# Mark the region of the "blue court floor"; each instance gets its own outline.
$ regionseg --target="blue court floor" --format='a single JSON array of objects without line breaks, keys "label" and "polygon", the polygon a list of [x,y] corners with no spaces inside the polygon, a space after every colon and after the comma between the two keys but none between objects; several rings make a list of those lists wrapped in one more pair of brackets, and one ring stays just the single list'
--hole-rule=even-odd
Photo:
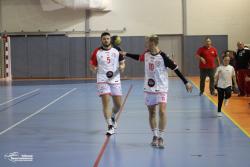
[{"label": "blue court floor", "polygon": [[[0,167],[92,167],[98,156],[105,139],[106,124],[102,112],[101,102],[96,92],[96,86],[94,81],[15,81],[11,84],[7,84],[1,83],[0,92]],[[111,137],[100,161],[99,167],[250,167],[250,139],[246,136],[225,116],[221,118],[216,118],[216,106],[205,96],[199,97],[199,92],[195,87],[191,94],[186,93],[183,83],[177,79],[170,79],[169,88],[167,110],[167,129],[164,137],[167,147],[163,150],[152,148],[150,144],[152,137],[148,122],[148,112],[144,104],[143,85],[143,80],[126,80],[122,81],[123,91],[125,97],[131,84],[133,86],[132,90],[128,97],[118,123],[117,134]]]}]

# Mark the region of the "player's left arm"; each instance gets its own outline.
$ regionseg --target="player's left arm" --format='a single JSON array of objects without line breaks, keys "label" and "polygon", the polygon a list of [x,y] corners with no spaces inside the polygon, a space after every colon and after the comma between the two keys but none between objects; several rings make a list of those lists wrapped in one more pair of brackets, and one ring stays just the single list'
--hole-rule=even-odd
[{"label": "player's left arm", "polygon": [[174,61],[169,58],[170,57],[163,53],[161,54],[162,56],[164,61],[165,67],[167,67],[174,71],[178,77],[182,80],[186,87],[186,89],[188,92],[192,92],[192,86],[188,81],[183,75],[178,68],[178,67],[174,62]]},{"label": "player's left arm", "polygon": [[94,73],[96,73],[98,68],[97,53],[99,49],[100,48],[96,48],[92,54],[89,62],[89,66],[90,70]]},{"label": "player's left arm", "polygon": [[238,91],[238,87],[236,79],[236,74],[234,69],[233,67],[232,78],[235,85],[236,90]]}]

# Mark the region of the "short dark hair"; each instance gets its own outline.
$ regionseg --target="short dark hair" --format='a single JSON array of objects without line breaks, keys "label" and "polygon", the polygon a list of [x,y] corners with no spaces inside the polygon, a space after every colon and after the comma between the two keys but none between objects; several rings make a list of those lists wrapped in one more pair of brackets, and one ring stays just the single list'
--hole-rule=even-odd
[{"label": "short dark hair", "polygon": [[111,36],[109,32],[104,32],[101,34],[101,38],[104,36]]},{"label": "short dark hair", "polygon": [[224,60],[225,57],[229,57],[231,59],[230,55],[230,51],[228,50],[226,51],[225,51],[222,57]]}]

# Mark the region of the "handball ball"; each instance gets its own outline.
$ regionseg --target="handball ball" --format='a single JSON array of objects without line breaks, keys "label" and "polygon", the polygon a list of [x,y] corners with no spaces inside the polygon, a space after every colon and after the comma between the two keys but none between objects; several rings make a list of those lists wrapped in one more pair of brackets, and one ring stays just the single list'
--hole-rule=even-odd
[{"label": "handball ball", "polygon": [[117,46],[121,44],[122,41],[120,36],[114,36],[113,35],[112,40],[113,45]]}]

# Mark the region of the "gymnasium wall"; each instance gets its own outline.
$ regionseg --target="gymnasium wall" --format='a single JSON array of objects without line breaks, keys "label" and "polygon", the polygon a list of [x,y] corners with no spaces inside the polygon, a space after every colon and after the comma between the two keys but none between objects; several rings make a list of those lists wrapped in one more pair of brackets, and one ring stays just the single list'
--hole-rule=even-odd
[{"label": "gymnasium wall", "polygon": [[[14,78],[71,78],[94,77],[93,73],[90,72],[88,65],[91,53],[97,46],[100,46],[100,37],[89,37],[88,39],[84,37],[51,36],[30,36],[26,37],[22,36],[17,36],[15,37],[11,37],[12,63],[12,73]],[[178,63],[184,74],[191,76],[199,75],[198,63],[194,55],[197,49],[202,46],[205,36],[185,36],[183,40],[183,55],[177,55],[182,57],[182,63]],[[127,36],[122,38],[122,43],[121,47],[128,52],[141,54],[144,49],[144,36]],[[144,77],[144,70],[143,63],[139,63],[128,58],[126,61],[126,70],[122,77]],[[227,49],[228,37],[225,35],[213,35],[211,38],[218,51],[219,55]],[[162,47],[163,51],[164,47]]]},{"label": "gymnasium wall", "polygon": [[40,4],[40,0],[1,0],[2,4],[2,18],[3,30],[10,32],[20,32],[21,30],[26,31],[38,31],[39,29],[42,31],[54,31],[57,29],[62,31],[75,29],[78,30],[83,28],[85,23],[84,24],[85,11],[77,11],[65,9],[56,11],[48,12],[43,12]]},{"label": "gymnasium wall", "polygon": [[[91,12],[90,25],[90,29],[95,30],[103,30],[107,29],[120,30],[124,27],[127,29],[126,32],[120,35],[127,36],[135,36],[155,33],[160,34],[182,34],[182,5],[181,0],[160,0],[156,1],[148,0],[112,0],[112,12]],[[57,11],[46,12],[42,11],[39,0],[2,0],[3,9],[3,30],[6,30],[10,32],[22,31],[36,31],[39,29],[42,31],[53,31],[56,29],[64,31],[69,31],[73,29],[83,31],[85,22],[85,12],[81,10],[62,9]],[[152,12],[152,8],[156,8],[155,12]],[[99,36],[99,34],[90,34],[94,36]]]},{"label": "gymnasium wall", "polygon": [[236,45],[237,41],[242,41],[246,43],[250,43],[250,9],[249,11],[250,5],[250,0],[210,0],[206,1],[202,0],[186,0],[187,6],[187,35],[228,35],[228,45],[229,49],[236,49]]},{"label": "gymnasium wall", "polygon": [[[13,78],[19,79],[22,78],[73,78],[92,77],[96,76],[89,70],[88,66],[91,53],[96,47],[100,46],[100,37],[94,37],[88,38],[80,37],[54,36],[30,36],[26,37],[22,36],[17,36],[15,37],[11,37],[12,63],[12,72]],[[136,53],[141,53],[144,49],[144,37],[133,36],[131,37],[123,37],[123,43],[121,47],[129,52]],[[122,77],[138,77],[144,75],[143,64],[127,58],[126,63],[126,70]],[[88,49],[84,49],[87,44]]]},{"label": "gymnasium wall", "polygon": [[0,1],[0,32],[2,32],[2,7],[1,2],[2,4],[1,0]]},{"label": "gymnasium wall", "polygon": [[[195,56],[195,54],[197,51],[197,49],[203,45],[206,35],[190,35],[184,37],[183,46],[184,46],[183,49],[184,54],[183,57],[183,67],[185,74],[191,76],[195,76],[199,75],[199,64]],[[228,36],[226,35],[211,35],[210,37],[213,42],[214,46],[216,46],[220,59],[221,59],[222,52],[224,52],[228,47]]]},{"label": "gymnasium wall", "polygon": [[[12,70],[14,78],[55,78],[80,77],[90,77],[94,75],[88,70],[88,63],[89,57],[94,48],[100,45],[99,39],[100,33],[91,33],[89,38],[77,37],[71,38],[64,36],[50,36],[47,38],[43,36],[26,37],[22,36],[11,38],[12,42]],[[112,8],[112,12],[90,12],[90,29],[103,31],[107,28],[111,30],[121,30],[124,26],[127,30],[119,35],[123,36],[122,47],[127,51],[135,53],[141,53],[144,49],[144,35],[155,33],[160,34],[182,34],[182,12],[181,0],[161,0],[156,3],[150,0],[143,0],[137,1],[129,0],[125,1],[119,0],[113,0]],[[57,11],[47,12],[42,11],[39,1],[29,0],[2,0],[3,6],[3,19],[4,25],[3,29],[10,32],[29,31],[36,31],[39,29],[42,31],[53,31],[57,29],[60,31],[70,31],[74,29],[77,31],[83,31],[85,26],[85,16],[84,11],[77,10],[63,9]],[[127,66],[124,76],[135,77],[139,77],[144,75],[143,69],[143,65],[128,59]],[[148,14],[152,7],[158,5],[157,9],[154,13]]]},{"label": "gymnasium wall", "polygon": [[90,20],[90,26],[94,29],[103,29],[103,27],[110,27],[110,29],[120,29],[125,26],[128,30],[123,34],[127,36],[147,35],[152,33],[159,34],[182,34],[183,30],[182,29],[182,5],[181,0],[159,0],[155,1],[149,0],[113,0],[113,11],[104,15],[96,12],[91,15],[93,15]]},{"label": "gymnasium wall", "polygon": [[[211,36],[214,43],[220,54],[225,49],[235,49],[235,44],[239,40],[250,44],[250,20],[249,18],[250,12],[249,8],[250,4],[250,0],[224,0],[218,1],[212,0],[208,1],[196,0],[160,0],[156,1],[146,0],[128,0],[124,1],[120,0],[113,0],[112,8],[112,12],[103,12],[91,11],[89,21],[91,30],[96,30],[101,31],[106,29],[113,30],[121,30],[124,26],[127,30],[122,33],[115,33],[123,37],[123,48],[126,50],[140,53],[143,48],[144,35],[153,34],[184,34],[182,14],[182,2],[185,1],[186,5],[186,33],[183,37],[183,45],[182,66],[183,72],[187,75],[199,75],[197,60],[194,57],[195,51],[203,44],[203,40],[207,35]],[[93,48],[99,46],[99,38],[100,33],[91,33],[89,38],[71,38],[64,36],[55,36],[46,38],[45,36],[27,37],[13,37],[12,55],[14,64],[13,68],[14,77],[26,77],[30,78],[41,77],[89,77],[93,76],[89,71],[87,67],[88,58]],[[85,12],[81,10],[62,9],[57,11],[52,11],[48,12],[42,11],[39,0],[0,0],[0,28],[9,32],[30,31],[53,31],[57,29],[59,31],[84,31],[85,25]],[[130,76],[143,76],[143,70],[141,64],[138,69],[134,69],[136,66],[133,61],[128,60],[128,67],[125,75]],[[19,63],[19,60],[25,60],[24,64]],[[152,8],[158,9],[152,12]],[[40,60],[41,64],[38,64],[37,60]]]}]

